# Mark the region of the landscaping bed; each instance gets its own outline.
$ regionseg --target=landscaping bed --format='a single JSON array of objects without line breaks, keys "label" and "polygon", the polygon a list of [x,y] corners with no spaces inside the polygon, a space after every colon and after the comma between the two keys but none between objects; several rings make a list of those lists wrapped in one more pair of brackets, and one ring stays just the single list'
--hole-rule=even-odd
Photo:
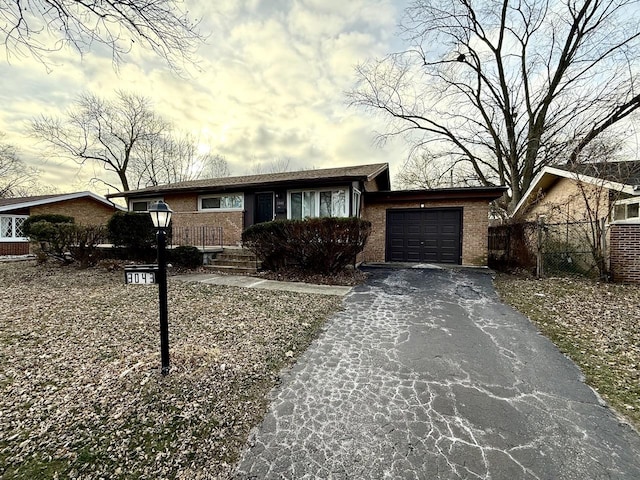
[{"label": "landscaping bed", "polygon": [[529,317],[543,334],[549,338],[582,369],[589,384],[620,414],[636,427],[640,428],[640,292],[639,286],[599,283],[577,278],[554,278],[538,279],[500,274],[495,279],[496,288],[504,300]]},{"label": "landscaping bed", "polygon": [[32,262],[0,263],[0,363],[0,477],[4,479],[65,478],[88,479],[100,478],[191,479],[228,478],[251,428],[261,420],[267,406],[266,393],[278,382],[278,372],[297,357],[317,335],[327,317],[340,308],[341,298],[331,296],[254,290],[180,282],[169,278],[168,294],[170,335],[171,373],[164,378],[160,372],[157,286],[125,285],[123,271],[100,268],[78,270],[72,267],[37,266]]}]

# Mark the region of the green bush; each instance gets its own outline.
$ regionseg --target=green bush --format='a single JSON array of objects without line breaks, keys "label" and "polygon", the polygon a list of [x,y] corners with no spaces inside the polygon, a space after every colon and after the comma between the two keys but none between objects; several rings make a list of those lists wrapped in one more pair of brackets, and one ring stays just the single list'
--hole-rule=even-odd
[{"label": "green bush", "polygon": [[150,215],[131,212],[116,212],[109,220],[107,224],[108,234],[111,243],[116,247],[122,247],[126,248],[125,257],[129,259],[152,258],[154,254],[153,249],[156,242],[156,235]]},{"label": "green bush", "polygon": [[38,258],[42,261],[50,257],[58,260],[66,264],[76,261],[84,268],[95,265],[101,256],[97,247],[103,240],[106,234],[106,229],[102,226],[85,226],[67,222],[54,223],[44,220],[40,220],[29,224],[29,236],[32,242],[36,245],[35,249],[38,254]]},{"label": "green bush", "polygon": [[[73,217],[64,215],[56,214],[42,214],[40,215],[34,215],[27,218],[24,222],[22,228],[25,236],[32,237],[31,229],[33,225],[39,222],[46,222],[50,224],[60,224],[62,223],[71,224],[75,221]],[[42,229],[43,228],[39,228],[38,236],[39,235],[43,234]]]},{"label": "green bush", "polygon": [[198,248],[191,246],[179,246],[174,249],[169,251],[168,259],[175,266],[190,268],[195,268],[202,265],[202,254]]},{"label": "green bush", "polygon": [[253,225],[243,232],[242,239],[244,245],[256,255],[266,269],[275,270],[294,265],[306,271],[313,273],[330,274],[338,272],[355,263],[357,254],[363,250],[371,230],[370,222],[355,218],[335,218],[331,217],[300,220],[292,220],[269,222]]}]

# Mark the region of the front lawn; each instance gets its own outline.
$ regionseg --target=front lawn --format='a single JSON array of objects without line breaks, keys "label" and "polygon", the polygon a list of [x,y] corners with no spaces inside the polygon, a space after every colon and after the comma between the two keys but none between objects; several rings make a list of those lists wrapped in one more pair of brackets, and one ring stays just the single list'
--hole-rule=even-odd
[{"label": "front lawn", "polygon": [[341,298],[317,295],[244,289],[188,283],[169,279],[169,308],[171,372],[166,378],[159,375],[160,366],[157,286],[125,285],[122,271],[108,272],[103,269],[76,270],[72,267],[38,267],[29,262],[0,263],[0,477],[4,479],[92,478],[193,479],[228,478],[250,430],[261,418],[267,406],[265,396],[278,380],[278,371],[304,350],[316,335],[327,317],[340,308]]},{"label": "front lawn", "polygon": [[559,278],[535,279],[500,274],[496,277],[495,285],[504,300],[529,317],[544,335],[548,337],[567,355],[572,358],[585,374],[586,380],[607,402],[636,427],[640,429],[640,289],[637,285],[601,284],[582,279]]}]

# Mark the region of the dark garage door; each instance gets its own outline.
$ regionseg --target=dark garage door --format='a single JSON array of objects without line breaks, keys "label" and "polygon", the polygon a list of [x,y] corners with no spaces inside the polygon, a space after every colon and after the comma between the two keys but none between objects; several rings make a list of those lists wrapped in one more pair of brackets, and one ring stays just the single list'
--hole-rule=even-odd
[{"label": "dark garage door", "polygon": [[461,264],[461,229],[462,209],[456,208],[445,208],[441,209],[387,209],[386,228],[386,260],[402,262],[428,262]]}]

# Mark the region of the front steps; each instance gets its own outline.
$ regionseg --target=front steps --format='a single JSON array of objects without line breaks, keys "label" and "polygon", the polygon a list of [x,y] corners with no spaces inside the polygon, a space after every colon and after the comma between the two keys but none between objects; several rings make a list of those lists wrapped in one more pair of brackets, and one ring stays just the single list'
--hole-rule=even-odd
[{"label": "front steps", "polygon": [[247,250],[240,248],[234,248],[224,247],[222,252],[216,254],[215,258],[211,259],[205,268],[212,270],[229,273],[242,273],[246,274],[256,273],[260,265],[255,255]]}]

